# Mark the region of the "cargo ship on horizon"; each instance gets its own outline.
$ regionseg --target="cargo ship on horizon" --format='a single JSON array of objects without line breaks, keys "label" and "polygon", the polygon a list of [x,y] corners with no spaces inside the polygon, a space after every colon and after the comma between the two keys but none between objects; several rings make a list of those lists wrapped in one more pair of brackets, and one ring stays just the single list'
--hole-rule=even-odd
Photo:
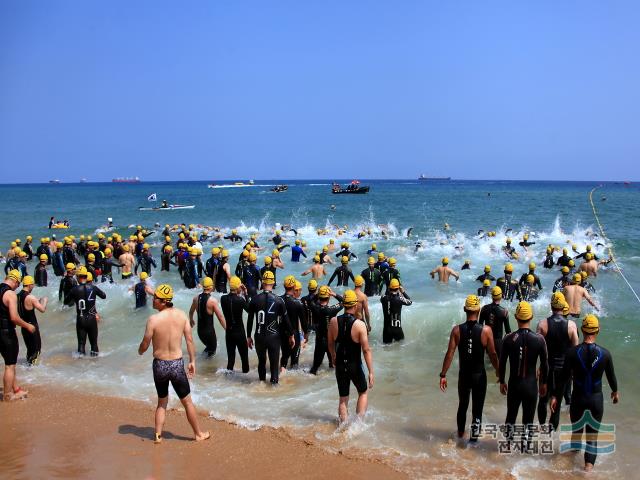
[{"label": "cargo ship on horizon", "polygon": [[141,182],[140,178],[136,176],[137,177],[120,177],[112,179],[113,184],[114,183],[139,183]]},{"label": "cargo ship on horizon", "polygon": [[445,181],[450,181],[452,177],[429,177],[423,174],[421,174],[418,178],[419,181],[422,182]]}]

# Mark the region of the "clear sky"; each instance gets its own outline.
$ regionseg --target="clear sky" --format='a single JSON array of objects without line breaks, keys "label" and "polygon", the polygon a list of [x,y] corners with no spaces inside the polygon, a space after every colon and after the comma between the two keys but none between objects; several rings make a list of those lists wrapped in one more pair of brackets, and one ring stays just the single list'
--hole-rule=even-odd
[{"label": "clear sky", "polygon": [[50,179],[104,181],[116,176],[138,175],[144,180],[338,178],[414,178],[421,173],[467,179],[640,180],[640,3],[636,1],[384,1],[130,1],[69,1],[1,0],[0,9],[0,182],[46,181]]}]

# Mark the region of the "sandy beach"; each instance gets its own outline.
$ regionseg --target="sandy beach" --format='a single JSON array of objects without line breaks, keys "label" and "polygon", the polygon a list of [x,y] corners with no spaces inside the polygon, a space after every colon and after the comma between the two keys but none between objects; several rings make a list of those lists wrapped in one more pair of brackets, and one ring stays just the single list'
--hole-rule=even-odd
[{"label": "sandy beach", "polygon": [[328,468],[335,479],[400,479],[406,476],[381,463],[328,452],[303,440],[292,438],[284,430],[269,428],[251,431],[201,415],[201,428],[211,431],[212,439],[201,443],[194,442],[183,410],[169,410],[162,445],[156,445],[152,442],[154,405],[112,397],[95,396],[64,390],[25,385],[31,394],[28,399],[11,403],[0,402],[0,463],[2,470],[0,477],[16,479],[49,478],[117,478],[148,479],[199,478],[205,475],[217,478],[326,478]]}]

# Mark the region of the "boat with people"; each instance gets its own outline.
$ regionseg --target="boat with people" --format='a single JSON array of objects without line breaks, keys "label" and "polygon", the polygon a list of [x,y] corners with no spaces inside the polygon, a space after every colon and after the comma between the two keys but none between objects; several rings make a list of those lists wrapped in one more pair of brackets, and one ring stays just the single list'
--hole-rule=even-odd
[{"label": "boat with people", "polygon": [[360,185],[360,181],[354,179],[350,184],[344,187],[339,184],[334,182],[332,185],[332,194],[365,194],[369,192],[371,186],[365,185]]},{"label": "boat with people", "polygon": [[236,182],[232,184],[219,184],[211,183],[207,185],[207,188],[213,189],[222,188],[233,188],[250,187],[255,186],[255,181],[250,179],[248,183],[240,182]]},{"label": "boat with people", "polygon": [[270,189],[271,192],[278,193],[284,192],[288,190],[288,185],[277,185]]},{"label": "boat with people", "polygon": [[149,211],[172,210],[176,210],[191,209],[195,208],[195,205],[168,204],[167,200],[163,200],[159,207],[139,207],[139,211]]}]

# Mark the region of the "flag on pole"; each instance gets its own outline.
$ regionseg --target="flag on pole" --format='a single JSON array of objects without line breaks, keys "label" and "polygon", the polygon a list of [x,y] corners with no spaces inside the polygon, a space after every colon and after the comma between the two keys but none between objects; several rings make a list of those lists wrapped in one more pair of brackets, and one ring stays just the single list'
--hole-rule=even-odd
[{"label": "flag on pole", "polygon": [[148,196],[148,200],[149,202],[153,202],[157,201],[157,198],[156,193],[152,193],[152,194]]}]

